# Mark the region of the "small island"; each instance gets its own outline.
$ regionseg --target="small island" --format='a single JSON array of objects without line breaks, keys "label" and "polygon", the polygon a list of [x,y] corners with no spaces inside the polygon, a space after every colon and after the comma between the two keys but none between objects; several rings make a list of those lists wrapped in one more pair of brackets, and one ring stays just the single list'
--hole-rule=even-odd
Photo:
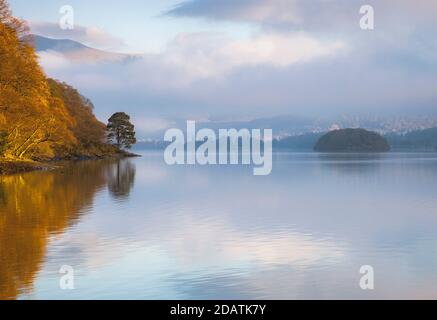
[{"label": "small island", "polygon": [[315,152],[386,152],[390,151],[390,147],[386,139],[382,136],[380,134],[362,129],[343,129],[332,131],[324,135],[319,139],[314,148]]}]

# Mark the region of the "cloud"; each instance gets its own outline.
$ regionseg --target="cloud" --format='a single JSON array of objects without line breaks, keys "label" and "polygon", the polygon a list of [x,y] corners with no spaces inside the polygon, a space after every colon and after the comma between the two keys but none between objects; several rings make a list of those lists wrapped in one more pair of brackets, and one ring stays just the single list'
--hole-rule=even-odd
[{"label": "cloud", "polygon": [[[236,40],[221,34],[182,34],[173,40],[161,54],[146,54],[130,62],[97,63],[89,64],[78,61],[71,61],[53,53],[41,54],[42,64],[49,75],[72,84],[93,101],[100,119],[106,119],[121,108],[131,114],[142,136],[149,137],[153,128],[158,130],[166,126],[167,122],[175,118],[195,118],[230,117],[234,119],[276,116],[286,114],[323,117],[364,112],[374,114],[401,113],[408,109],[418,112],[424,108],[431,108],[437,100],[436,65],[430,56],[422,58],[410,50],[384,50],[380,51],[364,46],[355,48],[338,40],[322,41],[302,33],[295,33],[276,35],[260,34],[248,39]],[[144,119],[153,119],[145,125],[141,125]]]},{"label": "cloud", "polygon": [[112,35],[97,27],[85,27],[76,24],[73,30],[62,30],[58,24],[49,22],[30,22],[30,28],[33,33],[51,38],[60,39],[67,39],[74,40],[91,47],[106,50],[118,50],[126,46],[124,41]]},{"label": "cloud", "polygon": [[151,117],[137,117],[136,120],[136,129],[139,130],[144,133],[148,134],[157,132],[170,128],[175,125],[175,123],[161,118],[155,117],[149,118]]},{"label": "cloud", "polygon": [[123,107],[139,122],[146,121],[138,127],[147,137],[151,131],[162,129],[176,119],[200,119],[223,118],[242,119],[279,116],[286,114],[323,117],[335,117],[341,114],[366,114],[377,115],[411,113],[420,115],[435,110],[437,79],[437,41],[434,35],[436,20],[432,17],[437,8],[435,0],[413,4],[409,1],[370,2],[375,6],[376,30],[368,32],[359,29],[359,1],[340,0],[300,1],[255,0],[229,1],[192,0],[176,7],[167,14],[175,16],[189,16],[246,23],[251,22],[259,25],[251,35],[244,37],[222,32],[202,32],[182,33],[167,42],[167,46],[159,53],[145,54],[130,61],[86,64],[82,61],[64,60],[54,53],[41,55],[42,62],[49,75],[71,83],[95,102],[97,114],[103,119]]},{"label": "cloud", "polygon": [[385,20],[389,23],[394,20],[405,19],[404,23],[411,23],[411,19],[417,22],[431,21],[435,20],[435,12],[437,8],[437,0],[432,0],[416,2],[408,0],[387,0],[383,1],[371,0],[364,2],[360,0],[315,0],[311,1],[303,0],[242,0],[238,1],[230,0],[189,0],[181,3],[166,12],[165,15],[180,17],[192,17],[239,22],[260,24],[265,26],[282,27],[296,27],[308,30],[317,28],[321,29],[342,28],[348,25],[358,26],[359,10],[362,5],[369,4],[375,8],[379,22]]},{"label": "cloud", "polygon": [[345,49],[345,44],[340,41],[324,42],[303,33],[275,34],[259,34],[247,39],[233,39],[222,34],[200,33],[182,34],[169,44],[166,51],[159,57],[163,65],[169,66],[173,69],[185,70],[186,79],[191,82],[203,78],[220,76],[239,68],[260,66],[265,65],[276,67],[286,67],[298,63],[304,63],[321,58],[333,56]]},{"label": "cloud", "polygon": [[176,16],[195,17],[203,17],[212,19],[238,21],[249,22],[266,23],[274,21],[277,23],[296,23],[301,20],[299,16],[295,0],[243,0],[239,1],[225,0],[218,1],[212,0],[193,0],[183,2],[167,12],[168,15]]},{"label": "cloud", "polygon": [[[232,101],[215,95],[222,90],[228,91],[240,88],[245,83],[251,87],[250,81],[239,84],[228,82],[230,78],[234,80],[239,72],[265,68],[273,73],[297,65],[304,65],[320,60],[331,60],[347,51],[346,45],[339,41],[322,41],[302,32],[285,34],[258,34],[246,39],[235,39],[225,34],[203,33],[181,34],[168,44],[166,50],[158,54],[147,54],[127,62],[99,63],[87,63],[87,60],[68,59],[68,55],[61,55],[55,52],[40,52],[41,63],[50,76],[66,81],[76,86],[96,102],[96,106],[129,104],[130,108],[144,109],[144,113],[138,112],[137,118],[160,119],[144,127],[161,129],[167,122],[163,120],[162,114],[179,117],[185,116],[210,118],[213,114],[217,100],[226,105],[249,105],[250,96],[243,94]],[[104,103],[101,99],[102,95],[108,97]],[[144,114],[146,109],[153,114]],[[264,88],[259,88],[259,92],[265,92]],[[270,102],[275,103],[277,97]],[[233,92],[229,97],[235,97]],[[258,108],[258,102],[253,106]],[[107,112],[102,117],[108,117]],[[229,108],[224,106],[223,110]]]},{"label": "cloud", "polygon": [[[170,89],[184,89],[199,81],[207,79],[214,79],[218,81],[225,81],[226,77],[241,68],[255,68],[261,66],[266,66],[280,69],[296,64],[304,64],[315,60],[332,58],[346,51],[346,45],[340,41],[321,41],[302,32],[283,34],[259,34],[247,39],[235,39],[224,34],[212,33],[191,33],[181,34],[167,44],[167,48],[159,54],[149,54],[139,55],[129,63],[113,64],[112,68],[105,63],[90,71],[99,73],[106,68],[117,70],[119,77],[129,73],[129,83],[131,84],[139,82],[157,90],[161,88]],[[41,52],[40,57],[43,65],[49,73],[58,72],[65,75],[66,67],[77,68],[84,66],[89,59],[69,59],[70,55],[64,51],[62,55],[55,52]],[[107,85],[107,81],[102,82],[98,81],[93,86],[101,87],[102,83]],[[127,79],[120,78],[124,83]]]},{"label": "cloud", "polygon": [[71,66],[70,60],[68,59],[63,55],[62,54],[51,51],[43,51],[38,53],[40,64],[42,65],[43,69],[50,72],[50,71],[55,70],[61,70],[66,69]]}]

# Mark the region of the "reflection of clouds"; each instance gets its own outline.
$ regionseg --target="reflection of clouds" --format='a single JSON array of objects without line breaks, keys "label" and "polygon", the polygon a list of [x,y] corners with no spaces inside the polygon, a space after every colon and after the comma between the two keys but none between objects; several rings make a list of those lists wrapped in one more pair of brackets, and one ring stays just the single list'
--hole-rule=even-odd
[{"label": "reflection of clouds", "polygon": [[[409,243],[418,235],[410,232],[415,224],[423,231],[417,220],[418,214],[414,208],[426,206],[430,211],[435,203],[429,196],[430,185],[420,196],[411,194],[410,188],[417,190],[417,168],[413,171],[389,167],[364,176],[359,171],[352,175],[337,172],[320,165],[300,166],[298,171],[285,171],[279,168],[282,174],[268,179],[258,185],[250,174],[242,174],[243,170],[224,175],[226,168],[219,170],[205,168],[169,167],[162,163],[161,152],[152,157],[141,158],[137,174],[137,187],[131,199],[134,206],[123,211],[123,218],[118,217],[117,208],[104,207],[91,220],[95,228],[89,231],[99,233],[102,237],[120,239],[121,243],[135,242],[146,246],[157,245],[172,256],[179,258],[182,264],[194,262],[201,256],[199,263],[207,261],[215,263],[221,259],[232,261],[232,257],[241,257],[241,261],[273,262],[278,264],[296,261],[315,261],[317,256],[340,258],[343,253],[339,244],[325,238],[324,234],[335,234],[338,239],[347,239],[348,245],[365,246],[368,250],[383,245],[392,246],[400,242]],[[432,224],[435,220],[431,214],[420,217]],[[436,171],[428,170],[428,178],[435,176]],[[399,177],[392,182],[393,176]]]},{"label": "reflection of clouds", "polygon": [[[125,295],[136,298],[143,297],[156,298],[161,293],[153,291],[160,287],[169,286],[166,297],[198,297],[203,290],[207,299],[214,291],[216,296],[227,297],[231,296],[227,288],[228,284],[234,283],[235,298],[241,297],[256,298],[255,292],[269,292],[270,297],[282,297],[275,294],[289,281],[279,283],[275,275],[276,269],[287,268],[302,276],[302,271],[320,265],[341,263],[345,257],[345,250],[333,241],[317,239],[310,235],[274,233],[270,234],[258,233],[243,233],[227,224],[224,220],[199,223],[195,216],[183,215],[174,220],[163,230],[153,226],[130,239],[125,237],[113,238],[107,234],[99,234],[99,230],[92,230],[69,236],[54,244],[49,253],[48,268],[54,272],[63,264],[72,265],[78,271],[78,282],[82,284],[104,279],[103,287],[119,288],[115,296],[124,296],[120,286],[124,286],[127,293],[137,286],[144,289],[135,296],[131,293]],[[77,291],[78,297],[86,296],[90,293]],[[188,293],[189,287],[194,285],[197,292]],[[217,277],[217,282],[209,283]],[[150,286],[152,292],[147,291]]]},{"label": "reflection of clouds", "polygon": [[[277,164],[275,173],[260,182],[245,168],[168,167],[163,163],[162,154],[147,156],[136,160],[137,178],[128,203],[113,203],[107,192],[98,193],[91,212],[83,217],[77,225],[63,236],[56,238],[50,248],[46,268],[56,270],[63,264],[76,264],[80,271],[80,282],[86,284],[84,290],[76,292],[79,297],[113,290],[112,297],[141,298],[344,298],[431,297],[437,286],[435,271],[437,265],[435,203],[434,191],[437,186],[435,162],[418,165],[401,163],[375,164],[378,170],[345,172],[317,162]],[[365,264],[373,265],[377,271],[377,290],[371,295],[358,289],[359,267]],[[93,289],[89,283],[97,283],[100,287]]]},{"label": "reflection of clouds", "polygon": [[245,268],[247,264],[251,266],[292,264],[311,265],[327,259],[335,261],[341,260],[344,256],[344,246],[338,244],[331,240],[319,240],[313,236],[295,233],[276,233],[268,234],[261,232],[244,233],[237,229],[233,228],[223,220],[219,221],[200,222],[196,217],[184,214],[169,222],[165,228],[158,228],[154,225],[132,234],[130,239],[127,235],[121,235],[117,238],[105,233],[100,229],[90,229],[77,235],[72,234],[56,241],[52,253],[64,262],[69,260],[90,268],[96,268],[112,263],[126,253],[126,248],[155,248],[162,254],[175,261],[181,269],[188,271],[208,266],[220,268],[232,265]]},{"label": "reflection of clouds", "polygon": [[138,181],[138,183],[142,185],[163,182],[168,177],[168,173],[165,169],[164,167],[150,164],[151,165],[147,164],[149,165],[142,166],[141,170],[138,170],[137,173],[136,177]]},{"label": "reflection of clouds", "polygon": [[61,265],[65,264],[73,266],[74,269],[89,270],[93,270],[104,267],[113,263],[118,257],[122,256],[125,251],[125,243],[115,240],[111,240],[92,232],[80,233],[80,236],[70,235],[65,237],[61,240],[54,242],[54,244],[49,252],[50,261],[48,262],[53,266],[52,271],[57,271]]},{"label": "reflection of clouds", "polygon": [[[170,186],[184,185],[186,190],[187,188],[194,190],[201,189],[205,189],[211,182],[208,175],[204,173],[209,169],[204,167],[179,165],[173,166],[167,165],[164,161],[164,151],[159,151],[157,152],[153,152],[153,155],[148,154],[142,159],[144,160],[136,175],[139,185],[144,186],[151,185],[155,190],[158,186],[165,187],[168,191]],[[145,196],[147,196],[148,190],[144,190]],[[174,193],[172,198],[175,198]]]},{"label": "reflection of clouds", "polygon": [[330,259],[340,260],[344,255],[342,247],[330,240],[319,241],[311,235],[303,235],[296,233],[274,233],[268,234],[260,232],[246,233],[232,227],[223,220],[219,222],[201,223],[195,217],[184,215],[173,222],[172,228],[167,230],[168,234],[163,238],[171,237],[173,241],[167,241],[158,245],[163,246],[170,255],[177,258],[181,265],[192,268],[208,265],[221,266],[238,265],[248,263],[254,266],[284,264],[316,264],[319,260]]},{"label": "reflection of clouds", "polygon": [[[352,276],[346,277],[342,269],[335,270],[335,268],[308,268],[304,269],[293,266],[285,265],[280,265],[269,269],[254,270],[244,273],[215,273],[202,277],[196,278],[196,281],[192,281],[193,274],[176,274],[173,280],[178,291],[183,293],[187,299],[194,299],[200,297],[203,299],[256,299],[326,299],[336,297],[351,298],[351,292],[355,291],[355,296],[360,296],[359,290],[349,290],[356,282],[356,277],[352,273],[353,269],[348,269]],[[339,274],[341,274],[342,282],[339,281]]]}]

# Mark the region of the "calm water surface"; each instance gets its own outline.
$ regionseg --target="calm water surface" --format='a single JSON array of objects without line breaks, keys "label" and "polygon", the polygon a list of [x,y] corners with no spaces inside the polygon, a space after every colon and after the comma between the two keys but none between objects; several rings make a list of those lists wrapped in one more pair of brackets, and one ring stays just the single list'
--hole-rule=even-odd
[{"label": "calm water surface", "polygon": [[[141,158],[119,161],[81,162],[53,172],[37,172],[0,178],[0,298],[29,299],[248,299],[437,298],[437,154],[336,155],[302,154],[275,154],[273,174],[266,177],[253,177],[251,168],[246,166],[170,167],[163,162],[162,153],[147,153]],[[359,286],[359,270],[362,265],[372,265],[375,271],[375,291],[362,291]],[[64,265],[72,266],[75,271],[75,290],[61,290],[59,269]]]}]

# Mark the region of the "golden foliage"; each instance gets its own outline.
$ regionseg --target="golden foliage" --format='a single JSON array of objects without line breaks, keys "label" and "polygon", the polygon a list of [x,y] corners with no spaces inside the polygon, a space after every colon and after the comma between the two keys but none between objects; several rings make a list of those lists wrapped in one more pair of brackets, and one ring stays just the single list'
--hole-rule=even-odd
[{"label": "golden foliage", "polygon": [[68,128],[72,133],[77,141],[75,146],[76,150],[69,150],[70,154],[97,156],[102,155],[108,147],[105,144],[106,129],[105,125],[97,120],[93,113],[93,106],[90,100],[84,97],[75,89],[65,83],[61,83],[51,79],[47,79],[52,96],[63,102],[67,114],[71,117],[72,121],[68,123]]},{"label": "golden foliage", "polygon": [[0,0],[0,133],[6,134],[6,147],[2,148],[3,156],[12,159],[45,159],[57,157],[62,158],[72,156],[88,155],[92,156],[107,152],[107,148],[104,144],[105,126],[97,120],[93,114],[91,102],[82,96],[73,88],[65,84],[47,78],[38,64],[35,52],[25,35],[27,29],[25,24],[11,15],[5,0]]}]

